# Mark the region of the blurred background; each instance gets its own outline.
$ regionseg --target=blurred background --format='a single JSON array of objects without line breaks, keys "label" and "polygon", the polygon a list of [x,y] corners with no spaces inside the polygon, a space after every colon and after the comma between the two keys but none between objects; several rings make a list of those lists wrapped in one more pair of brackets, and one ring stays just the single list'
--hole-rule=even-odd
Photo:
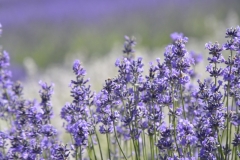
[{"label": "blurred background", "polygon": [[[115,44],[123,44],[124,40],[124,35],[134,36],[137,38],[138,46],[144,47],[150,51],[164,46],[170,42],[169,34],[173,32],[183,32],[186,36],[195,38],[199,40],[206,36],[212,35],[217,28],[209,27],[213,23],[211,18],[223,22],[228,18],[229,14],[240,14],[240,0],[200,0],[123,0],[51,0],[0,0],[0,21],[3,27],[3,34],[0,40],[1,45],[10,53],[13,64],[21,66],[26,57],[30,57],[36,62],[37,66],[43,69],[54,63],[62,64],[65,55],[82,52],[86,58],[90,60],[94,57],[99,57],[110,52]],[[233,24],[226,24],[225,26],[229,27]],[[225,29],[221,32],[224,36]]]},{"label": "blurred background", "polygon": [[[148,63],[163,55],[165,46],[171,42],[169,35],[174,32],[182,32],[190,39],[187,48],[201,54],[206,58],[208,52],[204,48],[205,43],[210,41],[223,43],[226,28],[239,26],[240,4],[239,0],[151,0],[41,0],[0,0],[0,22],[2,25],[3,33],[0,39],[0,43],[4,50],[9,52],[11,59],[11,68],[14,80],[19,79],[24,83],[25,91],[25,97],[32,99],[35,98],[39,100],[38,91],[39,90],[38,81],[41,80],[55,83],[55,93],[53,97],[53,104],[55,107],[55,114],[58,115],[62,106],[64,105],[66,101],[71,101],[69,94],[69,86],[70,80],[75,78],[71,68],[74,59],[80,59],[87,71],[94,91],[100,91],[102,85],[105,79],[117,75],[117,70],[114,66],[116,58],[121,58],[124,40],[124,35],[135,36],[137,40],[136,52],[136,56],[143,56],[145,64],[145,71],[147,71]],[[206,65],[204,61],[199,67],[199,72],[204,72]],[[61,128],[62,123],[53,122]]]},{"label": "blurred background", "polygon": [[204,55],[207,53],[204,49],[204,44],[209,41],[217,41],[224,42],[224,36],[226,28],[233,26],[234,27],[239,24],[240,4],[240,0],[203,0],[199,1],[195,0],[96,0],[21,0],[0,0],[0,22],[3,27],[3,33],[0,42],[4,49],[10,53],[11,61],[11,66],[14,80],[19,79],[28,85],[31,78],[36,85],[38,79],[46,79],[57,84],[61,80],[65,83],[72,78],[71,66],[74,59],[80,59],[83,63],[88,72],[89,77],[93,80],[93,85],[96,90],[99,90],[101,85],[108,76],[116,75],[116,70],[112,70],[116,58],[121,57],[124,40],[124,35],[135,36],[137,40],[136,55],[145,57],[146,67],[149,61],[154,61],[154,59],[163,55],[164,47],[171,42],[169,35],[173,32],[183,32],[189,39],[188,49],[193,50]]},{"label": "blurred background", "polygon": [[189,39],[188,50],[193,50],[204,55],[207,53],[204,48],[205,43],[209,41],[217,41],[224,42],[224,36],[226,28],[239,25],[240,4],[240,0],[203,0],[199,1],[195,0],[96,0],[21,0],[0,0],[0,22],[3,27],[3,33],[0,39],[0,45],[9,52],[11,59],[11,66],[14,80],[19,79],[25,83],[34,78],[34,83],[45,76],[49,77],[49,81],[57,81],[61,80],[65,83],[66,74],[69,73],[70,78],[74,78],[70,67],[75,59],[80,59],[83,63],[88,72],[88,76],[93,80],[93,87],[98,91],[101,85],[108,76],[116,75],[116,70],[112,70],[116,58],[121,57],[124,40],[124,35],[135,36],[137,40],[136,55],[145,57],[146,67],[150,61],[154,61],[157,57],[162,57],[165,46],[171,42],[169,35],[174,32],[183,32]]}]

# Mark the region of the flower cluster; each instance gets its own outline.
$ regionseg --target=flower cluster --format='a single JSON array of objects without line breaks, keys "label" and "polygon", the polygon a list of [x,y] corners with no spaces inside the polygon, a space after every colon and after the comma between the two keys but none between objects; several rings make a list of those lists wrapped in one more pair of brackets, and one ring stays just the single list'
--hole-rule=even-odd
[{"label": "flower cluster", "polygon": [[40,93],[41,101],[40,103],[34,100],[28,100],[23,97],[23,85],[18,81],[14,83],[11,79],[11,73],[8,69],[9,63],[9,57],[7,51],[0,52],[0,80],[1,86],[0,95],[0,114],[0,118],[8,124],[9,128],[4,131],[1,127],[0,138],[0,160],[17,159],[29,160],[42,159],[51,159],[66,160],[70,153],[66,146],[63,146],[61,141],[58,138],[58,133],[56,129],[51,125],[51,119],[53,115],[52,111],[51,100],[51,96],[53,92],[53,86],[41,81],[39,83],[41,87]]},{"label": "flower cluster", "polygon": [[[194,67],[201,62],[202,56],[193,51],[189,52],[186,47],[189,39],[181,33],[171,33],[172,43],[166,47],[163,59],[157,58],[155,62],[150,62],[147,76],[143,74],[143,61],[142,57],[134,58],[134,49],[136,42],[134,37],[130,38],[126,36],[123,50],[124,56],[115,62],[118,72],[115,77],[106,79],[102,89],[98,92],[93,92],[86,76],[86,72],[79,60],[75,61],[72,68],[75,75],[75,80],[71,80],[70,84],[72,101],[67,103],[62,107],[60,115],[63,120],[66,133],[70,136],[68,144],[64,144],[58,137],[59,133],[55,127],[51,124],[51,120],[54,115],[51,101],[54,85],[40,81],[41,90],[39,92],[41,101],[24,99],[22,83],[11,81],[11,73],[8,69],[9,65],[9,56],[6,51],[0,52],[0,118],[8,124],[8,128],[0,131],[0,160],[12,159],[35,160],[68,160],[72,158],[77,160],[90,159],[134,159],[138,160],[142,159],[177,160],[217,160],[223,159],[227,160],[240,158],[240,79],[240,27],[227,29],[226,34],[227,42],[223,44],[209,42],[205,46],[209,53],[208,64],[206,70],[210,77],[201,81]],[[230,55],[226,61],[224,58],[223,53],[229,51]]]}]

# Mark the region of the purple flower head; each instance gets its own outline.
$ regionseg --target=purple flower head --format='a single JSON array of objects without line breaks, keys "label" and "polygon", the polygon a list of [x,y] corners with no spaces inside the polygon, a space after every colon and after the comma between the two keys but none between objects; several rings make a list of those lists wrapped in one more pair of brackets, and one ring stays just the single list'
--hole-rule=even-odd
[{"label": "purple flower head", "polygon": [[238,51],[235,53],[239,54],[240,52],[240,38],[238,37],[239,38],[235,38],[233,41],[233,42],[235,45],[235,51]]},{"label": "purple flower head", "polygon": [[223,56],[218,56],[220,57],[213,56],[215,57],[210,58],[212,57],[208,57],[209,64],[210,63],[221,63],[225,62],[225,60]]},{"label": "purple flower head", "polygon": [[131,56],[130,54],[135,52],[133,48],[135,47],[136,43],[135,37],[128,38],[130,37],[126,36],[125,35],[125,40],[123,53],[126,54],[127,54],[127,58],[130,59],[132,58],[132,54]]},{"label": "purple flower head", "polygon": [[8,139],[8,135],[5,133],[0,131],[0,148],[5,148],[7,144],[6,141]]},{"label": "purple flower head", "polygon": [[32,105],[28,110],[28,119],[30,124],[34,126],[40,127],[41,126],[43,121],[44,113],[42,109],[41,108],[39,112],[38,110],[39,110],[38,106],[39,107],[37,104],[36,105],[34,101]]},{"label": "purple flower head", "polygon": [[51,148],[53,144],[50,138],[46,137],[43,137],[41,141],[41,147],[44,149]]},{"label": "purple flower head", "polygon": [[142,130],[138,129],[132,129],[130,132],[131,138],[135,140],[138,140],[142,132]]},{"label": "purple flower head", "polygon": [[114,125],[101,125],[99,129],[99,132],[102,134],[108,134],[112,133],[114,129],[113,126]]},{"label": "purple flower head", "polygon": [[31,159],[36,159],[39,154],[40,156],[43,152],[43,149],[40,145],[36,140],[31,140],[29,143],[29,148],[27,152],[26,154],[25,152],[25,155],[27,158],[33,160]]},{"label": "purple flower head", "polygon": [[173,41],[174,44],[175,42],[175,44],[180,46],[182,47],[186,46],[183,44],[185,44],[188,42],[188,38],[186,37],[184,37],[183,33],[179,33],[175,32],[170,35],[170,36]]},{"label": "purple flower head", "polygon": [[203,59],[203,58],[202,54],[197,54],[196,52],[190,51],[189,54],[192,59],[192,64],[196,64],[195,65],[200,63]]},{"label": "purple flower head", "polygon": [[[82,146],[82,151],[88,144],[88,134],[92,134],[92,130],[93,126],[97,123],[90,117],[92,116],[90,113],[91,108],[90,107],[93,103],[94,95],[95,94],[91,92],[91,86],[86,84],[89,82],[89,79],[84,80],[86,73],[85,69],[81,65],[79,60],[75,60],[74,64],[73,65],[73,70],[76,76],[76,80],[71,80],[71,85],[70,83],[71,91],[71,97],[73,97],[73,101],[70,103],[66,103],[66,105],[62,108],[61,113],[61,118],[62,118],[67,121],[66,130],[70,133],[73,138],[73,142],[72,142],[75,148]],[[55,158],[57,160],[56,156],[64,157],[64,155],[58,155],[60,151],[58,151],[54,150]],[[67,155],[68,152],[66,151],[66,155]]]},{"label": "purple flower head", "polygon": [[238,25],[236,28],[230,27],[232,28],[228,28],[226,31],[226,35],[225,38],[232,38],[232,39],[236,37],[240,37],[240,28]]},{"label": "purple flower head", "polygon": [[39,84],[41,87],[42,88],[39,92],[42,100],[41,104],[43,105],[47,103],[49,103],[50,100],[53,93],[53,88],[54,84],[48,85],[47,83],[40,80],[39,83]]},{"label": "purple flower head", "polygon": [[232,143],[234,147],[235,146],[236,148],[236,146],[240,146],[240,134],[236,134],[236,132]]},{"label": "purple flower head", "polygon": [[[173,45],[168,45],[165,49],[164,55],[164,59],[165,65],[170,67],[172,63],[174,56],[174,55],[172,51]],[[157,62],[160,63],[160,62],[161,61]]]},{"label": "purple flower head", "polygon": [[179,75],[179,81],[178,79],[179,84],[185,85],[186,84],[189,82],[190,82],[190,77],[191,76],[181,73]]},{"label": "purple flower head", "polygon": [[233,39],[227,40],[227,41],[223,46],[223,48],[224,50],[237,51],[239,50],[239,38],[235,38]]},{"label": "purple flower head", "polygon": [[165,122],[163,122],[159,127],[158,129],[162,137],[171,137],[173,129],[170,127],[169,128]]},{"label": "purple flower head", "polygon": [[141,75],[143,71],[143,65],[142,58],[140,57],[136,60],[134,60],[125,58],[121,61],[117,61],[116,64],[118,68],[119,76],[117,80],[122,84],[130,83],[134,84],[140,82],[138,81],[142,81],[142,75]]},{"label": "purple flower head", "polygon": [[65,146],[62,144],[54,144],[52,148],[51,149],[51,159],[56,160],[64,160],[68,159],[70,152],[66,145]]},{"label": "purple flower head", "polygon": [[84,120],[79,120],[79,121],[72,126],[71,125],[70,132],[73,136],[75,144],[73,145],[78,146],[86,146],[87,144],[87,143],[89,132],[88,133],[89,128],[89,124]]},{"label": "purple flower head", "polygon": [[10,100],[6,97],[13,98],[15,97],[12,97],[13,93],[12,93],[11,89],[13,82],[11,80],[12,76],[12,72],[8,70],[5,69],[4,68],[0,74],[0,80],[1,84],[0,84],[3,89],[6,89],[6,92],[3,92],[3,98],[7,100]]},{"label": "purple flower head", "polygon": [[[225,59],[225,64],[228,66],[233,66],[235,62],[233,62],[235,61],[231,59],[231,57],[230,55],[226,61]],[[234,67],[233,69],[235,69]],[[235,57],[234,58],[235,60]],[[233,72],[234,72],[234,71],[233,70]]]},{"label": "purple flower head", "polygon": [[57,135],[57,131],[52,125],[48,124],[47,125],[43,125],[41,129],[41,133],[46,137],[52,137]]},{"label": "purple flower head", "polygon": [[175,32],[170,35],[170,36],[173,41],[176,41],[178,39],[183,38],[184,34],[183,36],[183,33],[181,33]]},{"label": "purple flower head", "polygon": [[199,157],[203,159],[209,159],[216,160],[215,151],[217,148],[217,140],[213,137],[208,137],[203,141],[201,143],[201,147],[202,147],[199,154]]},{"label": "purple flower head", "polygon": [[118,67],[120,66],[121,62],[120,58],[119,60],[118,58],[115,63],[115,66]]},{"label": "purple flower head", "polygon": [[208,59],[210,62],[211,63],[220,63],[224,62],[224,59],[221,53],[221,52],[223,49],[218,42],[212,43],[210,42],[205,44],[205,48],[209,50],[209,54],[212,55],[212,58],[208,58]]},{"label": "purple flower head", "polygon": [[197,53],[192,51],[190,52],[189,53],[192,58],[193,58],[194,62],[195,65],[200,63],[203,59],[203,58],[202,54],[195,54]]},{"label": "purple flower head", "polygon": [[225,122],[225,113],[223,111],[217,110],[215,114],[216,115],[214,115],[210,113],[206,115],[208,115],[210,124],[213,129],[223,130],[225,126],[224,124]]},{"label": "purple flower head", "polygon": [[233,114],[231,122],[234,126],[240,126],[240,113],[237,113]]},{"label": "purple flower head", "polygon": [[41,108],[43,111],[43,119],[45,122],[43,123],[47,123],[51,121],[50,120],[53,115],[53,113],[51,101],[51,97],[53,93],[53,88],[54,84],[49,85],[46,83],[42,81],[39,81],[39,83],[41,86],[41,90],[39,91],[41,99],[41,103],[39,104],[43,107]]},{"label": "purple flower head", "polygon": [[222,71],[223,76],[223,80],[226,81],[232,82],[234,80],[235,76],[231,71],[230,73],[230,68],[228,67],[226,68]]},{"label": "purple flower head", "polygon": [[163,123],[160,127],[159,125],[159,129],[158,129],[161,135],[161,139],[159,140],[158,141],[156,145],[158,147],[159,151],[162,151],[168,149],[172,149],[174,147],[173,143],[174,145],[174,141],[172,137],[173,133],[173,129],[166,126],[166,123]]},{"label": "purple flower head", "polygon": [[176,68],[177,71],[180,71],[184,73],[188,73],[188,70],[190,67],[191,62],[189,58],[180,58],[182,59],[178,59],[174,62],[173,63],[173,67]]},{"label": "purple flower head", "polygon": [[189,145],[193,146],[192,145],[196,144],[198,139],[197,138],[195,135],[194,126],[187,120],[180,119],[177,127],[177,134],[178,140],[179,140],[181,145],[185,146]]},{"label": "purple flower head", "polygon": [[4,53],[0,52],[0,68],[3,69],[4,69],[10,65],[10,61],[9,63],[10,59],[9,54],[5,51],[2,52]]},{"label": "purple flower head", "polygon": [[86,74],[86,70],[84,69],[83,68],[79,60],[75,60],[73,66],[73,70],[76,76],[79,77],[87,75]]},{"label": "purple flower head", "polygon": [[[209,72],[211,77],[220,77],[223,73],[223,72],[222,68],[219,68],[213,67],[211,63],[206,67],[206,71]],[[212,63],[218,63],[216,61]]]},{"label": "purple flower head", "polygon": [[172,149],[174,145],[172,144],[174,144],[174,140],[170,137],[166,137],[168,138],[162,138],[159,140],[158,141],[156,145],[160,151],[167,150],[171,150]]},{"label": "purple flower head", "polygon": [[22,90],[23,92],[23,87],[20,81],[18,81],[13,84],[12,89],[15,95],[19,97],[23,95]]},{"label": "purple flower head", "polygon": [[175,55],[173,56],[178,58],[179,57],[185,57],[187,54],[188,53],[186,49],[185,48],[185,43],[186,43],[188,42],[183,40],[183,39],[180,39],[176,40],[172,47],[172,53]]}]

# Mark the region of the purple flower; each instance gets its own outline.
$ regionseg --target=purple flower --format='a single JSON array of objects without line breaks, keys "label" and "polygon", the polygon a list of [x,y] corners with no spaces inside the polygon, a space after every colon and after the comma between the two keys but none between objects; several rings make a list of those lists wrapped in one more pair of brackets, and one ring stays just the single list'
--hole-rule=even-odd
[{"label": "purple flower", "polygon": [[71,126],[70,131],[70,132],[73,136],[74,140],[74,145],[78,147],[81,146],[86,146],[88,142],[87,143],[89,132],[89,125],[86,121],[82,120],[79,120],[79,121],[75,123],[75,124]]},{"label": "purple flower", "polygon": [[170,36],[173,41],[176,41],[178,39],[183,38],[183,33],[179,33],[175,32],[170,35]]},{"label": "purple flower", "polygon": [[231,122],[234,126],[240,126],[240,113],[237,113],[233,114]]},{"label": "purple flower", "polygon": [[49,85],[46,83],[42,81],[39,81],[39,85],[40,84],[42,89],[39,91],[41,99],[41,101],[40,105],[42,106],[43,113],[42,117],[43,116],[44,123],[49,123],[51,118],[53,115],[51,100],[51,97],[53,93],[53,84]]},{"label": "purple flower", "polygon": [[23,87],[20,81],[18,81],[14,83],[12,87],[12,90],[16,96],[20,97],[24,94],[22,93],[23,91]]},{"label": "purple flower", "polygon": [[240,27],[238,26],[236,28],[230,27],[232,28],[228,28],[226,31],[226,35],[225,38],[231,38],[240,37]]},{"label": "purple flower", "polygon": [[180,144],[184,146],[191,145],[191,146],[197,143],[197,139],[198,140],[195,134],[194,127],[191,123],[187,120],[180,119],[177,126],[177,135],[178,139],[180,142]]},{"label": "purple flower", "polygon": [[4,52],[0,54],[0,68],[3,69],[8,68],[6,67],[10,66],[10,62],[9,64],[10,59],[9,55],[6,51],[2,51]]},{"label": "purple flower", "polygon": [[222,48],[218,42],[212,43],[210,42],[205,44],[205,48],[209,50],[209,54],[217,57],[222,54],[220,53],[223,49]]},{"label": "purple flower", "polygon": [[[208,71],[209,72],[211,77],[218,77],[222,76],[223,72],[222,68],[217,68],[212,66],[212,64],[210,64],[206,67],[206,71]],[[213,62],[216,63],[218,62]]]},{"label": "purple flower", "polygon": [[54,144],[52,148],[51,149],[51,159],[56,160],[66,160],[69,156],[70,152],[66,145],[65,146],[62,144]]},{"label": "purple flower", "polygon": [[43,148],[35,141],[31,141],[33,142],[29,142],[31,143],[29,149],[27,157],[28,155],[28,159],[36,159],[37,156],[42,154],[43,152]]},{"label": "purple flower", "polygon": [[73,70],[76,76],[78,77],[85,76],[86,75],[86,71],[82,66],[79,60],[75,60],[73,66]]},{"label": "purple flower", "polygon": [[41,129],[41,133],[46,137],[52,137],[57,135],[57,130],[52,126],[48,124],[47,125],[43,125]]},{"label": "purple flower", "polygon": [[95,98],[95,103],[97,107],[96,111],[98,116],[98,123],[99,123],[103,124],[100,127],[100,133],[104,134],[108,133],[112,133],[113,129],[113,124],[120,116],[119,117],[119,112],[115,110],[119,103],[116,98],[117,98],[114,91],[115,89],[116,83],[114,79],[109,79],[105,81],[105,84],[102,90]]},{"label": "purple flower", "polygon": [[134,37],[130,38],[127,36],[125,36],[125,40],[123,53],[127,54],[127,58],[131,58],[133,56],[131,55],[130,54],[135,52],[133,48],[135,47],[136,43],[135,38]]},{"label": "purple flower", "polygon": [[202,54],[196,54],[195,52],[191,51],[189,53],[192,58],[194,62],[191,62],[195,64],[195,65],[200,63],[203,59],[203,58]]},{"label": "purple flower", "polygon": [[202,147],[200,151],[199,156],[202,159],[209,159],[216,160],[215,151],[217,148],[217,140],[213,137],[208,137],[203,141],[202,141],[201,145]]},{"label": "purple flower", "polygon": [[234,38],[234,39],[227,40],[227,42],[223,45],[223,49],[225,50],[236,51],[239,49],[239,46],[238,42],[239,44],[239,39],[238,38]]},{"label": "purple flower", "polygon": [[240,144],[240,134],[236,134],[236,132],[232,143],[234,147],[239,146]]},{"label": "purple flower", "polygon": [[8,139],[8,135],[5,133],[0,131],[0,148],[5,148],[7,144],[6,141]]},{"label": "purple flower", "polygon": [[102,134],[108,134],[112,133],[114,129],[112,124],[107,124],[109,125],[101,125],[99,128],[99,132]]}]

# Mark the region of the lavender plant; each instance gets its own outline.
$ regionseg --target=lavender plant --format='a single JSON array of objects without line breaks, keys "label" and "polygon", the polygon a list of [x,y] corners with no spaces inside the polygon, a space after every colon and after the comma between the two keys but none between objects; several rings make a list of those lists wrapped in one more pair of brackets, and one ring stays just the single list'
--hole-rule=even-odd
[{"label": "lavender plant", "polygon": [[[65,144],[59,138],[59,131],[51,124],[51,120],[54,115],[51,100],[54,84],[49,85],[43,81],[39,82],[41,88],[39,92],[41,101],[31,100],[24,98],[22,83],[11,81],[11,73],[8,69],[9,65],[9,57],[6,51],[0,52],[0,119],[9,126],[0,130],[0,160],[6,160],[11,159],[18,160],[64,160],[73,159],[78,160],[89,159],[93,160],[116,159],[152,160],[156,159],[163,160],[235,160],[240,158],[240,135],[239,131],[240,121],[240,114],[239,109],[240,101],[240,27],[226,29],[226,43],[221,45],[217,42],[213,43],[209,42],[204,46],[209,52],[208,64],[206,70],[209,74],[208,78],[201,80],[193,67],[201,61],[202,57],[194,52],[187,52],[186,45],[189,39],[181,33],[171,33],[172,43],[166,47],[163,60],[158,59],[154,62],[150,62],[148,74],[143,76],[143,61],[141,57],[135,59],[134,52],[136,42],[134,37],[130,38],[126,36],[124,46],[122,58],[116,60],[115,65],[118,69],[118,74],[114,77],[106,79],[100,92],[93,92],[86,76],[86,72],[79,60],[75,61],[72,68],[76,78],[70,82],[72,102],[65,104],[62,108],[60,115],[64,121],[64,127],[70,141]],[[222,54],[229,51],[230,55],[226,61]]]}]

